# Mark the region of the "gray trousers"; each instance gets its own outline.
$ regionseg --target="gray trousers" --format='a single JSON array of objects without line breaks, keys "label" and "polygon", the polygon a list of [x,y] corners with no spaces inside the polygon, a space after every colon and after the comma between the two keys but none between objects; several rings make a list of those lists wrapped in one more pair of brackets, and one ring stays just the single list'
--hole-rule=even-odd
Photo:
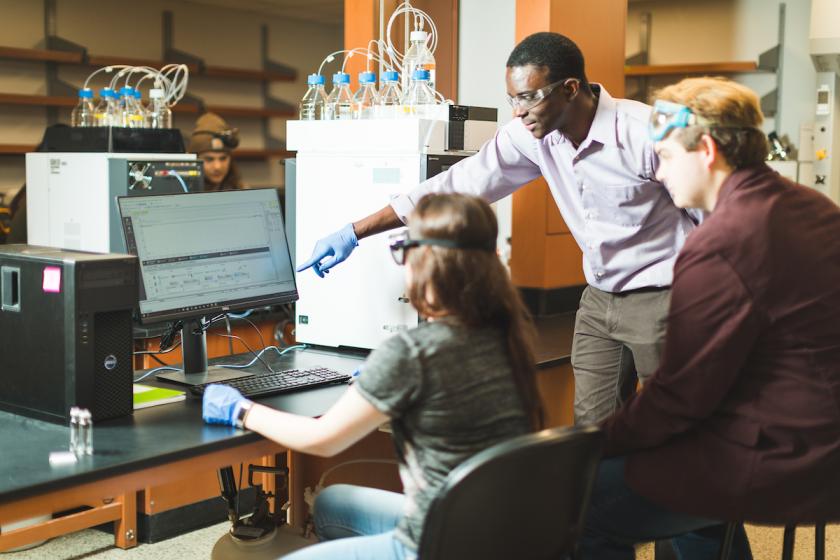
[{"label": "gray trousers", "polygon": [[608,293],[589,286],[583,292],[576,317],[572,353],[572,363],[575,379],[574,415],[576,424],[589,424],[598,423],[612,414],[635,389],[637,377],[642,383],[656,371],[663,350],[670,299],[670,288],[634,291],[625,293]]}]

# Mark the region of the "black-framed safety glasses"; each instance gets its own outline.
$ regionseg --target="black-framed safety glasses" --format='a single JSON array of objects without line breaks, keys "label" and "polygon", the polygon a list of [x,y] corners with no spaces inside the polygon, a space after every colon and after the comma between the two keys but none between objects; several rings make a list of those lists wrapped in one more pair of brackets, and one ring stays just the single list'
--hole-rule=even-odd
[{"label": "black-framed safety glasses", "polygon": [[571,81],[580,81],[576,78],[565,78],[565,79],[549,84],[532,92],[527,92],[514,96],[506,95],[506,99],[513,109],[518,109],[521,111],[526,111],[536,106],[546,99],[555,89],[566,84]]},{"label": "black-framed safety glasses", "polygon": [[396,264],[402,266],[405,264],[406,254],[408,249],[421,246],[436,246],[453,249],[475,249],[494,252],[496,246],[466,244],[448,239],[442,239],[426,238],[412,239],[406,231],[400,233],[394,234],[389,237],[389,246],[392,257]]}]

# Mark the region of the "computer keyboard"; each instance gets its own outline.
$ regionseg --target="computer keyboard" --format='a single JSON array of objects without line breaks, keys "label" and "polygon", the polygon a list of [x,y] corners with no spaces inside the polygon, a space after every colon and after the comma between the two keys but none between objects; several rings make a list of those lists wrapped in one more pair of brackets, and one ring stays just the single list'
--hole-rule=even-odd
[{"label": "computer keyboard", "polygon": [[[261,374],[250,377],[231,380],[221,383],[237,389],[246,397],[255,398],[310,388],[330,384],[347,382],[351,376],[327,368],[317,367],[305,370],[293,369],[267,374]],[[190,386],[190,393],[201,397],[207,384]]]}]

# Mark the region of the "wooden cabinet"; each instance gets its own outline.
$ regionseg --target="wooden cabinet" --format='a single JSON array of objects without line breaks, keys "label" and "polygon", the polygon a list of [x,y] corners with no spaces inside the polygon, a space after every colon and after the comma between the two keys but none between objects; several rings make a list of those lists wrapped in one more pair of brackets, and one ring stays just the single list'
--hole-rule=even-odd
[{"label": "wooden cabinet", "polygon": [[[622,97],[624,93],[624,42],[627,6],[626,0],[517,0],[516,13],[516,42],[533,33],[543,31],[553,31],[566,35],[576,42],[584,54],[588,78],[592,81],[602,83],[613,96]],[[585,284],[582,266],[582,254],[561,216],[544,180],[538,179],[513,194],[511,266],[512,279],[517,286],[547,290]]]}]

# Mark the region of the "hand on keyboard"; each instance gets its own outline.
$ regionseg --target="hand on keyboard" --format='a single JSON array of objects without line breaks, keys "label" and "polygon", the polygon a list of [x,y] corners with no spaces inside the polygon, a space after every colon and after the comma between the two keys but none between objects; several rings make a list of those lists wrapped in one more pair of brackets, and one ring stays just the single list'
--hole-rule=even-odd
[{"label": "hand on keyboard", "polygon": [[221,424],[235,426],[235,420],[240,409],[247,400],[242,395],[237,389],[221,384],[212,384],[207,386],[203,394],[202,413],[203,420],[207,423],[212,424]]}]

